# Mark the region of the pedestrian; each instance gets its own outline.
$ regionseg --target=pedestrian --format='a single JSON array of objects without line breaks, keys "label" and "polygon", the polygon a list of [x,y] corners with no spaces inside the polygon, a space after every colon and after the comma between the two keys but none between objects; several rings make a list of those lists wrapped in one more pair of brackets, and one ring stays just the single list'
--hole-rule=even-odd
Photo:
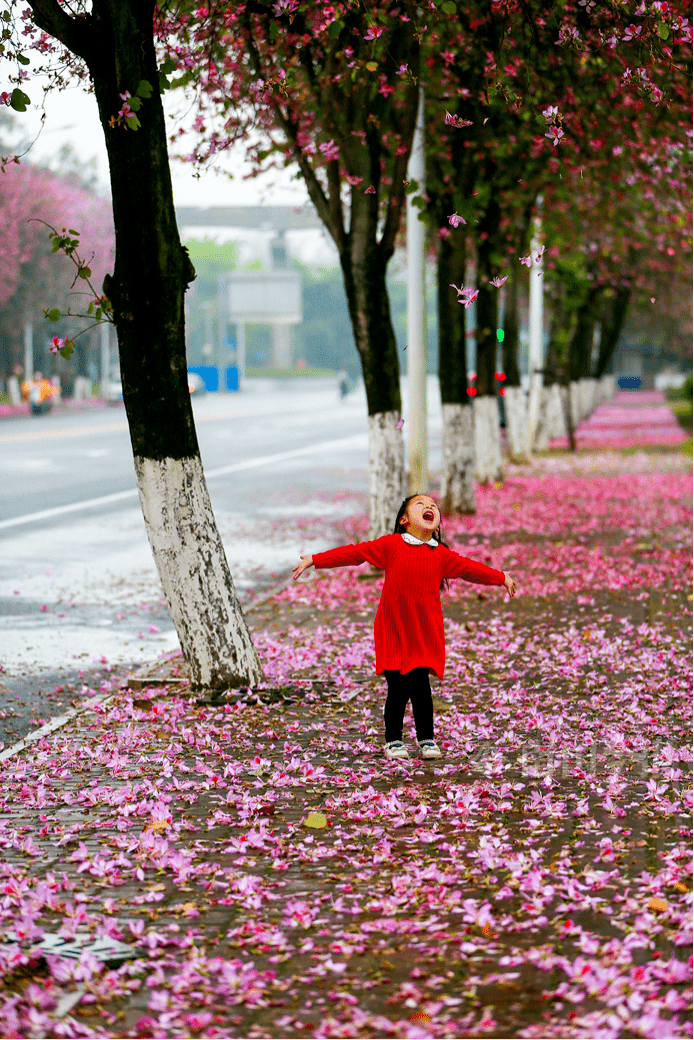
[{"label": "pedestrian", "polygon": [[348,380],[348,369],[343,364],[338,373],[338,388],[340,396],[340,399],[344,399],[349,391]]},{"label": "pedestrian", "polygon": [[411,700],[418,746],[423,759],[437,759],[442,755],[434,739],[433,705],[429,679],[430,671],[442,679],[445,665],[445,644],[440,592],[447,587],[449,579],[458,577],[473,583],[505,586],[510,596],[515,596],[515,582],[509,575],[467,558],[451,550],[441,541],[440,512],[434,499],[427,495],[416,494],[405,498],[398,511],[393,533],[371,541],[343,546],[313,555],[303,555],[291,574],[295,581],[309,567],[323,568],[356,565],[366,562],[385,571],[385,579],[374,627],[377,674],[385,674],[387,692],[384,713],[386,758],[410,758],[402,738],[402,728],[407,702]]}]

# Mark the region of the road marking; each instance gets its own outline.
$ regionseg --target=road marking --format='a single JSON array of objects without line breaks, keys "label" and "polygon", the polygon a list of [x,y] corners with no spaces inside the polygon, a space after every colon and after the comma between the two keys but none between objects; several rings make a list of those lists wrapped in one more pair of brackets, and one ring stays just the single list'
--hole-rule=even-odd
[{"label": "road marking", "polygon": [[92,436],[96,433],[128,429],[127,423],[123,421],[96,426],[71,427],[55,430],[41,430],[31,431],[20,434],[10,434],[0,436],[0,443],[13,443],[25,441],[76,436],[88,434]]},{"label": "road marking", "polygon": [[[128,421],[119,421],[102,425],[71,427],[53,430],[47,429],[36,430],[15,434],[8,434],[0,436],[0,443],[15,443],[25,441],[80,436],[88,435],[92,436],[101,432],[110,432],[128,430]],[[201,423],[230,419],[299,412],[306,410],[306,401],[302,400],[284,408],[269,408],[247,407],[243,410],[228,412],[217,412],[206,415],[199,415],[194,417],[196,426]]]},{"label": "road marking", "polygon": [[[251,458],[241,462],[213,469],[205,472],[206,480],[261,466],[266,466],[315,453],[334,449],[367,447],[367,433],[362,433],[345,438],[265,456]],[[136,498],[138,494],[136,487],[128,490],[45,510],[0,522],[0,530],[15,527],[34,522],[76,512],[80,510],[112,504]]]}]

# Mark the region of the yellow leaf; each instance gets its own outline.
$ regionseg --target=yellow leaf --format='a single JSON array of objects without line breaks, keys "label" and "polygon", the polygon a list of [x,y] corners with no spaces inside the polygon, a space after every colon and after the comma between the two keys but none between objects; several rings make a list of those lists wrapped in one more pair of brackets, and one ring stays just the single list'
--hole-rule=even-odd
[{"label": "yellow leaf", "polygon": [[149,824],[145,827],[145,831],[149,830],[155,833],[162,833],[166,831],[169,826],[169,822],[166,820],[154,820]]},{"label": "yellow leaf", "polygon": [[311,812],[304,821],[304,826],[315,829],[324,829],[327,825],[327,818],[322,812]]},{"label": "yellow leaf", "polygon": [[665,912],[668,908],[668,903],[660,897],[652,897],[648,903],[648,910],[655,912]]},{"label": "yellow leaf", "polygon": [[372,62],[367,62],[365,66],[367,70],[371,71],[372,72],[376,71],[378,68],[378,63],[376,62],[370,61]]},{"label": "yellow leaf", "polygon": [[685,893],[689,891],[689,889],[686,884],[680,881],[675,882],[673,887],[679,892]]},{"label": "yellow leaf", "polygon": [[416,1011],[407,1019],[411,1022],[430,1023],[432,1020],[430,1015],[425,1012],[421,1011]]}]

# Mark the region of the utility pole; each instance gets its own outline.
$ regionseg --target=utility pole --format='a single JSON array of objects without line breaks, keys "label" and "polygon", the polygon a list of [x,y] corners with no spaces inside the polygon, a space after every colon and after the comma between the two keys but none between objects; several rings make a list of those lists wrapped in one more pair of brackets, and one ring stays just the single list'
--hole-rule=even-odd
[{"label": "utility pole", "polygon": [[33,325],[31,321],[26,321],[24,327],[24,379],[30,383],[33,378],[34,368],[33,345]]},{"label": "utility pole", "polygon": [[[413,195],[409,194],[407,204],[407,369],[409,396],[409,492],[427,493],[429,484],[427,449],[427,403],[426,399],[427,347],[425,283],[425,225],[419,218],[420,211],[413,203]],[[408,180],[417,182],[417,195],[423,196],[425,191],[424,140],[424,92],[420,86],[417,117],[412,149],[408,167]]]},{"label": "utility pole", "polygon": [[[533,218],[533,234],[530,249],[531,256],[529,302],[529,364],[530,384],[528,410],[529,442],[532,450],[535,432],[539,416],[539,400],[543,381],[541,372],[536,371],[542,367],[544,342],[543,331],[543,259],[536,260],[541,247],[540,238],[542,225],[540,216]],[[542,197],[538,197],[538,208],[542,205]]]}]

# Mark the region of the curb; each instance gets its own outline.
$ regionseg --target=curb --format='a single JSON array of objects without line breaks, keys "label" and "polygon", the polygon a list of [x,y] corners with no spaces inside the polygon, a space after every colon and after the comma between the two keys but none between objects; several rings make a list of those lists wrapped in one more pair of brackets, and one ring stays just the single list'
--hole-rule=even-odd
[{"label": "curb", "polygon": [[30,745],[34,743],[65,725],[78,716],[101,704],[105,704],[113,698],[113,693],[90,698],[77,708],[70,709],[62,715],[55,718],[37,730],[30,733],[11,747],[0,752],[0,762],[5,761],[27,749]]}]

